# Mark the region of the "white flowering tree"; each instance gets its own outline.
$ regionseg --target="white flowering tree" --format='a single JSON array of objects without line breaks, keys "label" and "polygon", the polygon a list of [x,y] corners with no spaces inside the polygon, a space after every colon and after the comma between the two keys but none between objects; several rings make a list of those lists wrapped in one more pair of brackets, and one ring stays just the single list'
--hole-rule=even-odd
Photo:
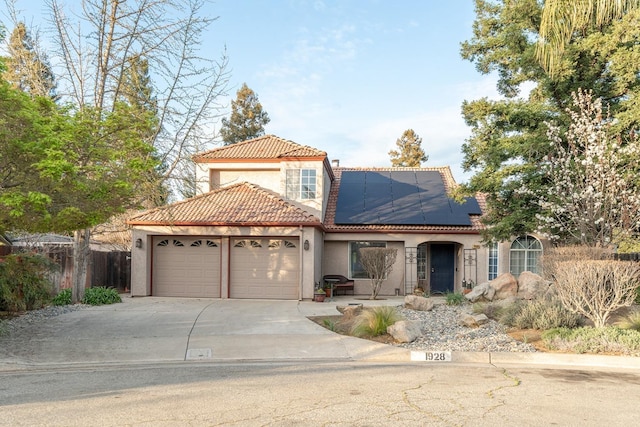
[{"label": "white flowering tree", "polygon": [[637,174],[640,163],[640,148],[632,136],[627,142],[620,137],[614,137],[608,132],[612,122],[603,116],[601,99],[593,99],[591,92],[579,91],[573,94],[574,109],[569,111],[571,123],[564,135],[560,128],[549,124],[548,136],[556,154],[548,157],[541,170],[550,183],[547,192],[540,197],[539,203],[545,213],[538,215],[539,230],[549,238],[573,244],[604,247],[612,245],[636,232],[640,224],[640,197]]}]

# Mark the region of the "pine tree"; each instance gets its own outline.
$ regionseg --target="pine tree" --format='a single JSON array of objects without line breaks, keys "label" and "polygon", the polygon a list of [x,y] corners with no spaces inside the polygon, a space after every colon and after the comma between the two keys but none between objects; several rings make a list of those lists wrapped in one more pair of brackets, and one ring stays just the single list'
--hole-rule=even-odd
[{"label": "pine tree", "polygon": [[233,101],[231,107],[232,111],[230,117],[222,119],[222,126],[220,131],[224,145],[230,145],[242,141],[265,135],[264,127],[270,120],[266,111],[264,111],[258,99],[257,94],[244,83],[237,93],[237,98]]},{"label": "pine tree", "polygon": [[413,129],[407,129],[399,139],[397,139],[396,144],[397,150],[393,150],[389,151],[391,162],[393,167],[420,167],[422,162],[426,162],[428,158],[421,146],[422,138],[416,134]]},{"label": "pine tree", "polygon": [[13,31],[8,39],[7,48],[9,56],[6,61],[6,70],[3,77],[14,87],[33,96],[42,96],[54,98],[56,85],[53,73],[46,57],[43,53],[39,52],[37,44],[33,40],[28,31],[24,23],[20,22]]}]

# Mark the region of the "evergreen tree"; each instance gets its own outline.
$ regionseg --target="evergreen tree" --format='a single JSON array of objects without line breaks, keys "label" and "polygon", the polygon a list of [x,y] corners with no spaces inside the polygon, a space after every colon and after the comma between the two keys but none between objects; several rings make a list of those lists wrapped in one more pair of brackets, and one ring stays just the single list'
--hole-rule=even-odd
[{"label": "evergreen tree", "polygon": [[[485,74],[496,72],[499,78],[497,87],[504,99],[495,101],[484,99],[464,102],[462,109],[466,123],[471,126],[472,134],[463,146],[463,168],[474,173],[468,183],[458,188],[458,195],[471,195],[479,191],[487,196],[487,214],[484,219],[488,226],[485,237],[489,239],[502,239],[535,231],[538,221],[535,216],[542,214],[538,201],[541,195],[550,190],[550,183],[541,171],[540,164],[555,153],[555,146],[548,141],[546,121],[555,123],[563,135],[570,122],[566,108],[572,104],[572,93],[577,93],[580,88],[591,90],[595,98],[602,98],[603,105],[607,105],[615,125],[610,128],[610,132],[625,134],[633,133],[640,123],[640,108],[636,107],[640,88],[640,79],[636,71],[640,56],[637,47],[640,42],[640,11],[636,10],[628,13],[621,19],[575,33],[564,49],[563,64],[571,64],[552,77],[543,68],[537,58],[537,37],[542,15],[542,6],[537,0],[476,0],[476,18],[473,28],[473,37],[462,44],[461,55],[476,65],[477,70]],[[524,83],[533,88],[526,99],[520,97],[520,87]]]},{"label": "evergreen tree", "polygon": [[41,52],[29,33],[24,23],[20,22],[13,31],[8,39],[7,50],[9,55],[6,61],[6,70],[3,77],[16,88],[34,96],[38,96],[55,97],[55,88],[56,86],[54,76],[45,54]]},{"label": "evergreen tree", "polygon": [[261,136],[265,134],[264,127],[270,120],[266,111],[264,111],[256,93],[244,83],[238,91],[236,100],[232,101],[230,118],[222,118],[222,126],[220,131],[224,145],[228,145]]},{"label": "evergreen tree", "polygon": [[421,146],[422,138],[417,135],[413,129],[406,129],[401,137],[397,139],[396,144],[397,150],[393,150],[389,151],[391,162],[393,167],[420,167],[422,162],[426,162],[428,158]]}]

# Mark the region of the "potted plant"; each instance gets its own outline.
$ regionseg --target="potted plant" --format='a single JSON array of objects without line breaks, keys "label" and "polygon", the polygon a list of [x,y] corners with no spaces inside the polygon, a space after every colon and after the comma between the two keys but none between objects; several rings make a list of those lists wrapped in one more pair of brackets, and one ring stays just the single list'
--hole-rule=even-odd
[{"label": "potted plant", "polygon": [[462,290],[464,295],[465,294],[470,293],[475,284],[473,280],[469,279],[470,280],[464,279],[463,278],[462,284],[463,288]]},{"label": "potted plant", "polygon": [[314,292],[314,300],[317,302],[324,302],[326,295],[325,290],[321,288],[316,288]]}]

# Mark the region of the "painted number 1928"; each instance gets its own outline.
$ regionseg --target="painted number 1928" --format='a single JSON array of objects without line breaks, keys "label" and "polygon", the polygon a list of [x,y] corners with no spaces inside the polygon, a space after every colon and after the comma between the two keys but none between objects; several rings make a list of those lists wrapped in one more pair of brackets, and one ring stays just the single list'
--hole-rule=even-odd
[{"label": "painted number 1928", "polygon": [[411,359],[415,361],[440,362],[449,362],[452,360],[451,351],[427,351],[425,352],[412,352],[412,356]]}]

